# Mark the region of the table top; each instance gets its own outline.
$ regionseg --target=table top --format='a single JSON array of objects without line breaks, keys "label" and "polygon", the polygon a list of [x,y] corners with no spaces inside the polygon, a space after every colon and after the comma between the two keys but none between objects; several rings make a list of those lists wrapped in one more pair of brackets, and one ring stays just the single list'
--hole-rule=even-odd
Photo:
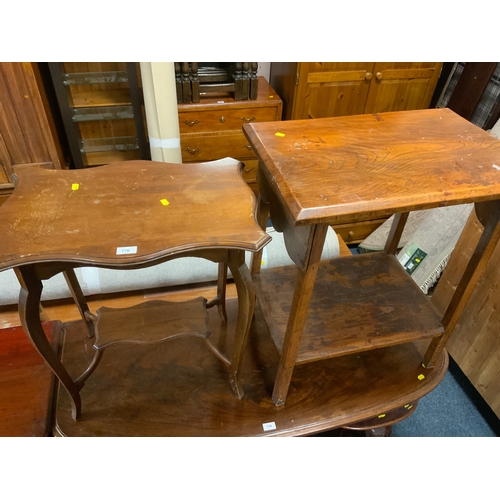
[{"label": "table top", "polygon": [[18,182],[13,194],[0,208],[0,270],[28,263],[60,261],[115,268],[127,267],[137,263],[153,263],[168,256],[189,251],[219,248],[245,250],[255,252],[264,246],[270,239],[255,221],[256,197],[241,177],[241,162],[227,158],[214,162],[195,164],[171,164],[147,161],[120,162],[96,168],[76,170],[52,170],[30,167],[21,167],[16,170]]},{"label": "table top", "polygon": [[245,124],[243,130],[260,161],[260,168],[278,197],[288,209],[288,215],[295,226],[315,223],[342,223],[375,219],[396,213],[500,198],[500,141],[447,108],[407,111],[318,119]]}]

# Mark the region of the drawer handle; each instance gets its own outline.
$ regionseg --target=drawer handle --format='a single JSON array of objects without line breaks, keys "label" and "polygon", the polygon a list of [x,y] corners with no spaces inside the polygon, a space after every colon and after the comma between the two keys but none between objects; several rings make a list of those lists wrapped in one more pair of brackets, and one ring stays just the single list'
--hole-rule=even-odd
[{"label": "drawer handle", "polygon": [[226,122],[225,121],[225,117],[223,116],[221,116],[220,121],[222,123]]},{"label": "drawer handle", "polygon": [[251,167],[244,167],[244,172],[247,173],[247,174],[252,172],[253,168]]},{"label": "drawer handle", "polygon": [[185,120],[184,123],[185,124],[191,127],[199,123],[198,120],[192,121]]},{"label": "drawer handle", "polygon": [[255,116],[253,116],[250,118],[242,117],[241,119],[244,123],[248,123],[252,122],[256,120]]},{"label": "drawer handle", "polygon": [[201,150],[198,146],[196,149],[192,149],[189,147],[187,147],[186,150],[188,153],[193,154],[194,154],[200,151]]},{"label": "drawer handle", "polygon": [[248,150],[252,150],[252,146],[248,144],[247,144],[242,147],[246,148]]}]

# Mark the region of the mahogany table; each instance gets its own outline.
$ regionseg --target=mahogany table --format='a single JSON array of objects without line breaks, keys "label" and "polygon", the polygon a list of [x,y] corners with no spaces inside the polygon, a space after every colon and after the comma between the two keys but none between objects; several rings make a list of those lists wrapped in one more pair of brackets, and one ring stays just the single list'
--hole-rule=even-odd
[{"label": "mahogany table", "polygon": [[[428,345],[421,359],[424,367],[421,377],[427,377],[437,365],[441,366],[445,343],[452,331],[500,236],[500,141],[448,109],[431,109],[322,119],[246,124],[242,127],[259,160],[258,178],[260,195],[258,216],[263,228],[269,210],[274,229],[283,232],[288,253],[296,266],[260,271],[260,256],[255,254],[252,269],[259,303],[280,356],[272,398],[276,406],[285,405],[296,366],[376,350],[382,355],[389,346],[410,345],[417,341],[427,341]],[[485,231],[446,311],[442,317],[401,266],[394,255],[409,212],[472,202]],[[385,217],[397,214],[384,251],[322,262],[320,257],[328,225],[357,222]]]},{"label": "mahogany table", "polygon": [[[0,221],[0,270],[14,268],[21,283],[19,310],[24,330],[70,396],[72,404],[72,416],[76,420],[81,417],[81,389],[97,367],[106,349],[117,346],[158,343],[184,334],[205,338],[208,346],[229,369],[229,379],[236,397],[244,397],[239,374],[255,303],[255,292],[244,257],[244,251],[256,252],[271,239],[255,222],[255,196],[241,177],[241,162],[229,158],[209,163],[185,165],[143,161],[122,162],[94,169],[62,171],[18,167],[16,187],[12,196],[1,208]],[[139,269],[179,257],[202,257],[219,263],[219,294],[209,303],[202,297],[185,303],[153,301],[128,309],[101,308],[96,315],[90,312],[73,269],[82,266],[106,267],[112,269]],[[63,271],[92,341],[93,357],[79,375],[71,376],[44,334],[38,314],[43,281]],[[225,273],[228,265],[236,284],[238,299],[238,316],[234,344],[231,354],[219,351],[209,339],[207,308],[218,304],[221,315],[225,316]]]}]

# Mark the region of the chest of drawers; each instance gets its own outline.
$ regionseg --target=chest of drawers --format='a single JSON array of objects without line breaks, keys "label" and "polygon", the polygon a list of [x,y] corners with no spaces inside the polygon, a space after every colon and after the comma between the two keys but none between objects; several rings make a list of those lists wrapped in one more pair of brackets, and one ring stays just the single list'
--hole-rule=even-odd
[{"label": "chest of drawers", "polygon": [[205,98],[199,103],[179,104],[178,108],[181,146],[183,163],[209,161],[229,157],[237,159],[244,163],[243,177],[252,189],[257,192],[256,174],[258,161],[252,148],[243,134],[242,125],[246,123],[277,121],[281,120],[282,112],[282,102],[280,98],[263,77],[259,77],[258,90],[258,96],[256,100],[237,101],[232,97],[225,96]]}]

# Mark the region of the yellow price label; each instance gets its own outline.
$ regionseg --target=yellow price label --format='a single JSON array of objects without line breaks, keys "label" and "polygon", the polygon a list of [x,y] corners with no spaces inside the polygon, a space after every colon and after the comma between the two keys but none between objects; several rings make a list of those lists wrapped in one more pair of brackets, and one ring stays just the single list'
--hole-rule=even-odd
[{"label": "yellow price label", "polygon": [[284,137],[285,135],[284,133],[278,132],[274,134],[278,137]]},{"label": "yellow price label", "polygon": [[73,183],[71,187],[72,190],[74,191],[79,189],[79,184],[77,183]]},{"label": "yellow price label", "polygon": [[159,201],[163,204],[162,205],[166,206],[170,204],[169,203],[167,199],[162,199]]}]

